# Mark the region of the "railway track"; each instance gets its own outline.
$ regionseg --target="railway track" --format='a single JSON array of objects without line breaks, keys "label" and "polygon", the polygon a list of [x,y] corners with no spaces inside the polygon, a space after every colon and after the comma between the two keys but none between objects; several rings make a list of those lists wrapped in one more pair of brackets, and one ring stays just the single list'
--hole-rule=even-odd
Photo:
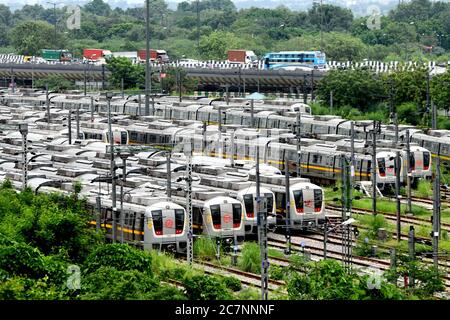
[{"label": "railway track", "polygon": [[[381,259],[364,257],[352,255],[352,264],[357,266],[364,267],[376,268],[382,271],[387,271],[390,267],[390,262],[386,260]],[[301,250],[308,250],[311,256],[315,256],[317,260],[323,259],[324,256],[323,249],[320,249],[313,246],[307,245],[303,247],[295,243],[292,243],[292,247]],[[269,237],[268,245],[276,249],[285,249],[285,241],[278,238]],[[331,248],[327,248],[327,258],[331,258],[342,262],[342,252]],[[446,291],[450,291],[450,276],[446,275],[442,278],[444,278],[444,282],[446,289]]]},{"label": "railway track", "polygon": [[[401,216],[401,222],[418,226],[431,226],[431,221],[424,219],[416,217],[411,217]],[[396,222],[397,218],[395,213],[386,212],[378,211],[377,209],[377,213],[385,216],[387,220]],[[372,210],[359,208],[352,208],[352,212],[356,213],[365,214],[372,214]],[[442,230],[450,232],[450,223],[441,223]],[[340,206],[326,205],[326,209],[337,211],[341,210]]]}]

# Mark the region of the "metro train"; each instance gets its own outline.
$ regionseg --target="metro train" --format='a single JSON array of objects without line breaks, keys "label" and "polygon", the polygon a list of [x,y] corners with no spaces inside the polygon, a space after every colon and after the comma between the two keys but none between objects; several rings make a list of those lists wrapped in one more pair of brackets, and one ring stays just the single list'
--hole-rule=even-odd
[{"label": "metro train", "polygon": [[[147,206],[124,202],[123,218],[124,222],[123,232],[125,242],[142,242],[145,250],[156,249],[160,250],[167,249],[179,252],[185,252],[187,247],[188,227],[187,214],[184,207],[170,199],[146,197]],[[202,235],[223,241],[228,244],[234,243],[241,244],[245,238],[242,204],[235,199],[227,197],[216,197],[205,202],[201,205],[193,203],[193,226],[194,234]],[[101,218],[100,225],[106,232],[108,238],[112,237],[113,210],[103,207],[101,211]],[[96,224],[95,218],[98,209],[92,200],[89,207],[93,217],[91,224]],[[118,223],[118,232],[120,233],[120,223]]]}]

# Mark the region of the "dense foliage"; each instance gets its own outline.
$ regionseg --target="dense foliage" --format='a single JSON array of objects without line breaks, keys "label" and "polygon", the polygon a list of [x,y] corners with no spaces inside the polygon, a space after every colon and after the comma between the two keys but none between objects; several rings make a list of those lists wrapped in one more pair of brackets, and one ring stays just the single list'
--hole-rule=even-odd
[{"label": "dense foliage", "polygon": [[[400,5],[381,19],[380,29],[367,27],[367,17],[355,17],[349,9],[327,4],[321,7],[316,4],[307,11],[294,11],[282,6],[275,9],[254,8],[238,10],[231,0],[200,0],[198,4],[199,18],[197,22],[197,3],[188,1],[179,3],[176,10],[170,10],[165,0],[153,0],[150,9],[152,47],[166,49],[171,57],[177,59],[183,57],[209,59],[223,59],[227,49],[242,49],[253,50],[259,55],[275,50],[323,49],[331,60],[359,60],[365,58],[376,60],[405,60],[421,58],[449,60],[450,40],[450,3],[415,0]],[[57,36],[52,27],[55,22],[53,7],[47,9],[40,5],[25,5],[22,9],[12,12],[6,5],[0,5],[0,45],[6,53],[13,51],[23,54],[38,54],[43,48],[67,48],[80,56],[83,48],[96,47],[118,51],[130,51],[145,48],[145,8],[113,9],[102,0],[92,0],[83,6],[81,12],[81,30],[67,30],[66,21],[70,14],[65,7],[57,7],[56,12]],[[323,39],[318,35],[323,31]]]},{"label": "dense foliage", "polygon": [[[430,77],[430,106],[427,106],[427,86],[428,70],[424,68],[417,68],[413,70],[407,70],[401,69],[395,72],[383,74],[377,74],[367,69],[346,70],[331,70],[320,83],[317,90],[317,94],[321,107],[313,107],[314,113],[331,113],[329,109],[331,93],[333,98],[334,113],[349,118],[358,119],[363,118],[367,119],[380,120],[387,122],[391,121],[390,114],[390,105],[393,112],[397,112],[400,123],[419,125],[430,127],[431,123],[431,102],[435,103],[438,109],[450,110],[450,71]],[[444,117],[439,117],[439,128],[446,129],[450,128]]]}]

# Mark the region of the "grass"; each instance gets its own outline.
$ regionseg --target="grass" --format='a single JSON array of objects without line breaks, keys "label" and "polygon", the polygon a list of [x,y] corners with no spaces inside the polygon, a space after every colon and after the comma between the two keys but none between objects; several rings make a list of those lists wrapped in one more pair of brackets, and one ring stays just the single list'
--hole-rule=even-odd
[{"label": "grass", "polygon": [[430,198],[433,194],[432,184],[431,181],[427,180],[420,180],[418,183],[417,188],[414,193],[418,196],[421,197],[426,198]]},{"label": "grass", "polygon": [[[381,212],[390,213],[396,213],[396,203],[388,200],[384,200],[377,198],[377,210]],[[372,199],[362,199],[360,200],[353,200],[353,208],[372,210]],[[414,204],[411,206],[413,215],[417,216],[426,215],[430,215],[431,211],[423,207]],[[406,205],[401,203],[401,214],[405,215],[406,211]]]},{"label": "grass", "polygon": [[261,263],[260,249],[258,244],[253,242],[246,242],[243,247],[240,258],[238,262],[238,267],[242,270],[246,272],[256,273],[260,273]]},{"label": "grass", "polygon": [[195,240],[193,249],[194,253],[194,255],[197,259],[209,261],[214,260],[216,259],[217,247],[215,241],[212,240],[208,238],[207,238],[200,237]]},{"label": "grass", "polygon": [[269,247],[268,252],[269,257],[279,258],[283,258],[285,257],[283,252],[277,249],[271,248],[270,249]]}]

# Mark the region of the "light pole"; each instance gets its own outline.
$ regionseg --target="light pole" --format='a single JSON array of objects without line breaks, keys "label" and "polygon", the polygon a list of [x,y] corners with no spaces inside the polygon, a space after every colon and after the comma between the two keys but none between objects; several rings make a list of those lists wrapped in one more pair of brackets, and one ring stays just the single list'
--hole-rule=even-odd
[{"label": "light pole", "polygon": [[122,172],[122,178],[120,192],[121,196],[120,203],[121,207],[120,208],[120,224],[121,228],[120,237],[120,242],[123,243],[124,241],[124,218],[123,207],[124,195],[123,191],[124,189],[124,185],[126,181],[126,162],[127,158],[131,155],[128,153],[120,153],[118,154],[122,161],[122,167],[123,165]]},{"label": "light pole", "polygon": [[108,108],[108,127],[109,133],[110,155],[110,164],[111,184],[112,194],[111,198],[112,202],[113,226],[112,234],[113,242],[116,242],[117,234],[117,223],[116,192],[115,170],[114,147],[114,139],[112,130],[111,111],[111,100],[113,96],[113,92],[106,92],[106,96]]},{"label": "light pole", "polygon": [[56,5],[61,4],[59,3],[51,2],[47,2],[47,4],[49,4],[53,5],[54,17],[54,41],[55,49],[58,49],[57,40],[57,20],[56,9]]},{"label": "light pole", "polygon": [[146,49],[145,62],[146,66],[145,79],[145,116],[149,116],[150,114],[150,110],[149,106],[150,102],[151,82],[151,77],[150,54],[150,7],[149,9],[150,4],[150,0],[146,0]]}]

